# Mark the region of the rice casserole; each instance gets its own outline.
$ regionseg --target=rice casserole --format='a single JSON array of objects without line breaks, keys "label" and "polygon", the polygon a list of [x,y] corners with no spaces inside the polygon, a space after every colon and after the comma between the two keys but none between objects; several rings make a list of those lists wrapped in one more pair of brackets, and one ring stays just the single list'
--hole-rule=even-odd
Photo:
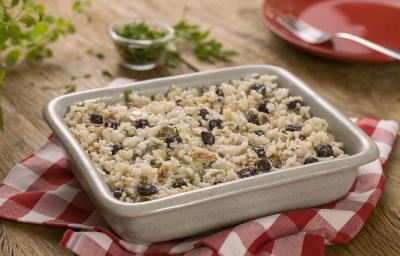
[{"label": "rice casserole", "polygon": [[115,197],[121,201],[130,203],[151,200],[260,174],[346,156],[342,143],[336,141],[333,135],[328,132],[328,123],[323,119],[310,115],[310,106],[306,106],[300,96],[291,95],[289,89],[277,84],[275,76],[264,74],[258,76],[228,81],[216,85],[185,89],[172,85],[166,95],[159,93],[150,98],[131,91],[126,91],[126,102],[112,104],[89,102],[71,106],[64,119],[69,129],[90,157],[96,169]]}]

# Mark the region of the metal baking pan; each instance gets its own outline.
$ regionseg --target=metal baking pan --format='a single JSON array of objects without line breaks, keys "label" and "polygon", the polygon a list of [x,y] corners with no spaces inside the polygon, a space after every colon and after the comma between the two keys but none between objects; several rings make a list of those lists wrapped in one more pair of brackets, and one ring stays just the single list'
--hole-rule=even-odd
[{"label": "metal baking pan", "polygon": [[[378,150],[375,144],[351,121],[299,79],[282,68],[266,65],[248,65],[162,78],[139,82],[113,88],[104,88],[70,94],[56,98],[46,105],[43,112],[46,121],[65,147],[75,167],[73,171],[79,181],[110,227],[124,239],[134,242],[157,242],[186,237],[196,234],[229,226],[270,214],[283,211],[314,206],[330,202],[343,196],[351,186],[356,176],[358,167],[378,158]],[[123,101],[123,94],[130,87],[140,94],[150,96],[156,92],[165,91],[173,84],[183,87],[194,87],[214,84],[232,79],[238,79],[256,74],[265,74],[265,73],[278,76],[279,85],[290,88],[292,94],[302,96],[306,104],[310,106],[313,115],[326,119],[329,125],[329,131],[335,135],[338,141],[343,142],[348,157],[276,171],[171,196],[151,201],[136,203],[125,203],[114,198],[96,171],[88,156],[64,124],[63,117],[70,106],[87,100],[109,103]]]}]

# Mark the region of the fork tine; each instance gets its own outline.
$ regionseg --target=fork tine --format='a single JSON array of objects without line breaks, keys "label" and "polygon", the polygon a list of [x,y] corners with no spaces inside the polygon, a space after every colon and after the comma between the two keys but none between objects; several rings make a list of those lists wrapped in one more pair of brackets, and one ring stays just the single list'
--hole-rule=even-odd
[{"label": "fork tine", "polygon": [[287,17],[290,21],[298,25],[296,26],[304,30],[308,30],[309,32],[316,33],[322,33],[324,32],[320,30],[311,25],[296,17],[291,14],[287,15]]},{"label": "fork tine", "polygon": [[285,17],[278,16],[276,19],[278,23],[287,29],[287,30],[296,35],[299,35],[300,32],[298,28],[294,25],[294,23],[290,21]]},{"label": "fork tine", "polygon": [[298,37],[304,41],[308,42],[309,43],[315,43],[316,39],[319,35],[314,32],[309,30],[302,27],[292,19],[290,19],[286,16],[278,16],[277,18],[276,16],[276,21],[282,26],[290,32]]}]

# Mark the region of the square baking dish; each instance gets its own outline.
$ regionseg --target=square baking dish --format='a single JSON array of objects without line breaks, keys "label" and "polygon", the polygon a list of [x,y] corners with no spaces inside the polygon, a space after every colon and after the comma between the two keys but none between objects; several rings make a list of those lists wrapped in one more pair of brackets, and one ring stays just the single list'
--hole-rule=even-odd
[{"label": "square baking dish", "polygon": [[[375,144],[352,122],[295,76],[282,68],[266,65],[247,65],[143,81],[112,88],[105,88],[75,93],[59,97],[48,103],[43,111],[46,121],[65,147],[74,166],[73,171],[80,183],[111,228],[124,239],[134,242],[157,242],[186,237],[200,233],[219,229],[270,214],[293,209],[310,207],[330,202],[343,196],[350,188],[356,176],[358,167],[378,158],[378,150]],[[126,203],[115,199],[95,169],[89,158],[63,122],[63,117],[70,106],[85,101],[91,101],[111,103],[123,102],[125,90],[132,88],[140,94],[149,96],[157,92],[166,92],[171,84],[183,87],[197,87],[265,73],[277,76],[279,85],[290,89],[292,95],[302,96],[306,105],[310,106],[312,115],[326,119],[329,125],[329,131],[334,134],[337,140],[343,143],[348,157],[303,166],[295,167],[220,184],[151,201],[136,203]]]}]

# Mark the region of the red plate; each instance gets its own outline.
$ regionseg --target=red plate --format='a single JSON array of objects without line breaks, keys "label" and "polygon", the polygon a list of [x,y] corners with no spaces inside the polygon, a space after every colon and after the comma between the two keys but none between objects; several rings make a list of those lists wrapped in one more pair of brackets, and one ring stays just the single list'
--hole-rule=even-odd
[{"label": "red plate", "polygon": [[319,45],[311,45],[299,39],[282,27],[276,22],[275,17],[287,13],[291,13],[323,31],[332,32],[346,32],[354,34],[391,48],[400,50],[400,0],[287,0],[265,0],[262,9],[262,14],[266,26],[277,35],[287,41],[311,53],[334,59],[353,61],[370,62],[391,62],[395,61],[393,58],[380,54],[361,45],[344,39],[334,39],[333,43],[327,43]]}]

